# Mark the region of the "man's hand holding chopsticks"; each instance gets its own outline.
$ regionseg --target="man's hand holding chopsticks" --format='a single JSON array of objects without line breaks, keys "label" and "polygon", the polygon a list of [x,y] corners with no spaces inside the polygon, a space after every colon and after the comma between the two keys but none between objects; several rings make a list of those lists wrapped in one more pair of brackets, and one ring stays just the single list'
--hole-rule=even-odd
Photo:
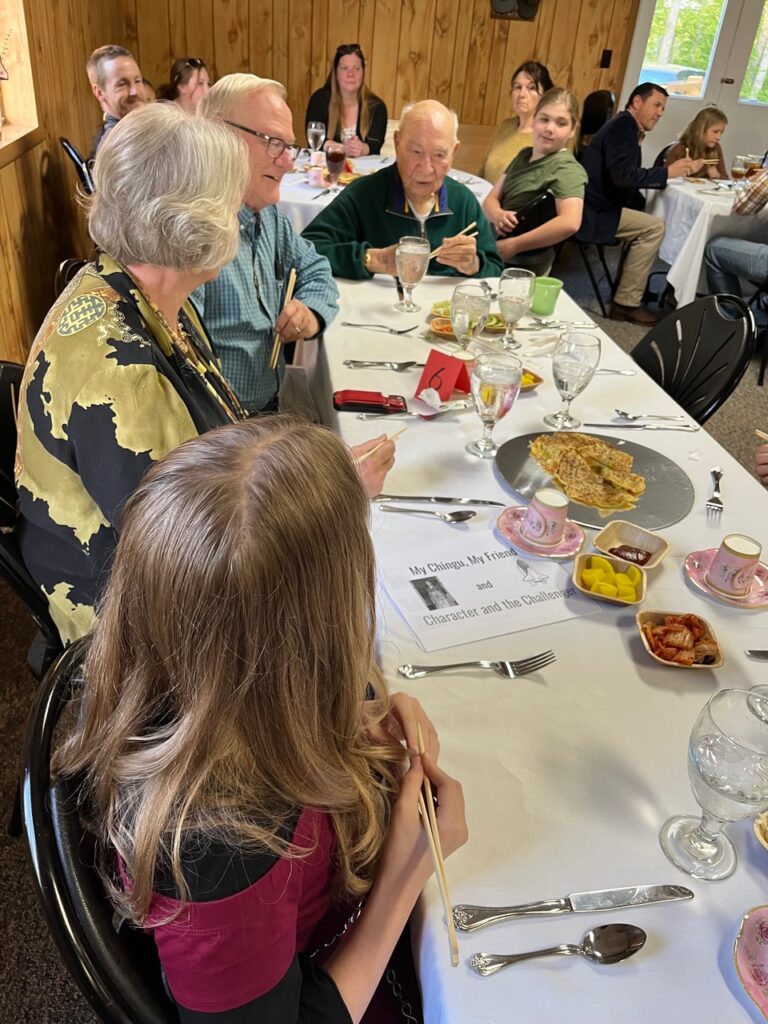
[{"label": "man's hand holding chopsticks", "polygon": [[477,253],[476,238],[461,234],[446,238],[442,242],[440,248],[434,258],[436,262],[454,268],[458,273],[468,276],[476,274],[480,268],[480,263]]},{"label": "man's hand holding chopsticks", "polygon": [[277,320],[275,327],[276,332],[280,335],[280,339],[284,344],[306,338],[312,338],[320,332],[320,324],[314,313],[305,305],[297,299],[291,299],[285,306]]}]

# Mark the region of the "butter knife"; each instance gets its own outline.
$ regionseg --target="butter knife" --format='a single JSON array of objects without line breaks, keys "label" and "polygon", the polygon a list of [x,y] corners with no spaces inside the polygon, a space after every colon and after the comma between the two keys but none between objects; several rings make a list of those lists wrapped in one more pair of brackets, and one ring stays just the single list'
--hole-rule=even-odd
[{"label": "butter knife", "polygon": [[458,905],[453,908],[454,923],[460,930],[469,932],[500,921],[525,916],[551,916],[565,913],[592,912],[639,906],[654,903],[693,899],[694,894],[691,890],[680,885],[645,885],[572,894],[566,897],[504,907],[494,907],[470,905]]},{"label": "butter knife", "polygon": [[699,425],[689,424],[675,424],[677,425],[656,423],[651,424],[629,423],[607,423],[585,422],[582,426],[612,429],[665,430],[670,430],[692,432],[700,430]]},{"label": "butter knife", "polygon": [[395,501],[405,501],[419,503],[453,504],[472,505],[479,505],[501,507],[506,507],[505,503],[486,499],[457,498],[442,496],[421,496],[401,495],[381,494],[371,500],[374,502]]},{"label": "butter knife", "polygon": [[[763,650],[749,649],[744,652],[750,657],[761,660],[768,660],[768,650]],[[411,500],[420,500],[418,499],[408,499]]]}]

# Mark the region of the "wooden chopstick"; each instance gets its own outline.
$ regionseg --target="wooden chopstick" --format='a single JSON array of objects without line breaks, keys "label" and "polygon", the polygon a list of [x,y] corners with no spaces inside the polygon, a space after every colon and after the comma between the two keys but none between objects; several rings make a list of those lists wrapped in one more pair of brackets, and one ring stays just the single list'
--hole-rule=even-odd
[{"label": "wooden chopstick", "polygon": [[768,433],[762,431],[758,429],[755,429],[754,432],[757,437],[762,440],[768,441]]},{"label": "wooden chopstick", "polygon": [[[476,221],[470,223],[461,231],[455,237],[466,235],[472,228],[476,227],[477,223]],[[429,259],[432,259],[436,254],[440,252],[444,245],[442,244],[430,252]],[[471,238],[477,236],[478,232],[475,232],[468,236]]]},{"label": "wooden chopstick", "polygon": [[355,460],[357,465],[359,465],[379,450],[388,441],[395,441],[410,427],[406,425],[389,437],[386,438],[378,444]]},{"label": "wooden chopstick", "polygon": [[[292,267],[290,272],[282,309],[291,301],[296,281],[297,272],[295,267]],[[272,370],[276,369],[278,364],[280,348],[280,337],[279,332],[275,331],[272,350],[269,365]]]},{"label": "wooden chopstick", "polygon": [[[430,781],[425,772],[423,785],[424,793],[419,795],[419,807],[428,840],[448,926],[449,947],[452,967],[458,967],[459,961],[458,941],[447,883],[444,859],[442,853],[434,806],[434,800]],[[426,752],[420,723],[417,723],[418,750],[421,756]]]}]

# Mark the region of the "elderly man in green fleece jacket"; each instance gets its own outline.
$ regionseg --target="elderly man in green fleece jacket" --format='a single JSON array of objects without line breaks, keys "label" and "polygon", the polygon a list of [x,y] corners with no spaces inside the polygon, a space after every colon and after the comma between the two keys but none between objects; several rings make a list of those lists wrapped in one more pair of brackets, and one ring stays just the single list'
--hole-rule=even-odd
[{"label": "elderly man in green fleece jacket", "polygon": [[[302,233],[329,262],[335,276],[364,280],[378,273],[396,275],[395,248],[400,237],[418,235],[428,238],[432,249],[443,246],[430,263],[429,274],[475,277],[498,277],[503,269],[489,225],[476,198],[465,186],[447,176],[458,145],[456,115],[439,102],[428,99],[404,108],[399,129],[395,134],[396,163],[348,185]],[[479,235],[474,239],[458,233],[474,221]]]}]

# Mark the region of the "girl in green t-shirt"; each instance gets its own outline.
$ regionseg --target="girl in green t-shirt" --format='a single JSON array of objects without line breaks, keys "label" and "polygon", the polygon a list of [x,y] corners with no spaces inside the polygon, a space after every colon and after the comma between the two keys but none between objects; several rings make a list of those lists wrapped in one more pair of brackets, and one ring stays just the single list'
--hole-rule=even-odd
[{"label": "girl in green t-shirt", "polygon": [[[539,275],[547,274],[554,259],[554,246],[575,233],[581,225],[584,192],[587,179],[586,173],[566,147],[578,129],[579,119],[578,101],[573,93],[564,89],[557,88],[546,92],[537,105],[533,127],[532,146],[522,150],[499,179],[483,204],[484,211],[497,233],[497,249],[505,264],[527,267]],[[516,211],[520,211],[549,191],[554,198],[555,215],[544,223],[518,234],[512,234],[519,223]]]}]

